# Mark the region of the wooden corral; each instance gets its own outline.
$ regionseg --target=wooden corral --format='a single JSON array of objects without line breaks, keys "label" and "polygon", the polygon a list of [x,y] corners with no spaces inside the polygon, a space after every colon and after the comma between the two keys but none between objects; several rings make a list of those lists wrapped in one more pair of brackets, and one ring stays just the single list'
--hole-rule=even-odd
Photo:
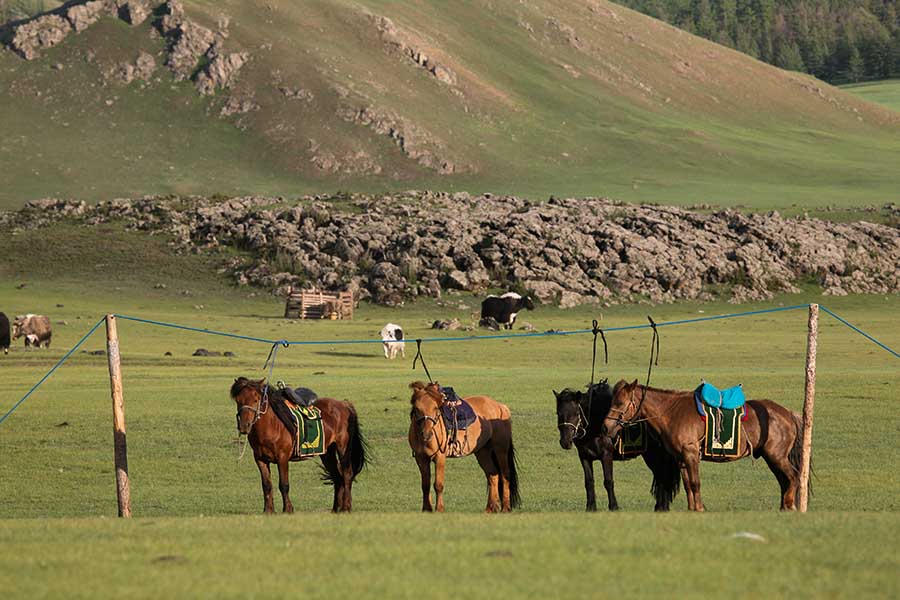
[{"label": "wooden corral", "polygon": [[287,297],[284,318],[313,319],[347,319],[352,320],[353,316],[354,301],[352,292],[347,291],[339,292],[329,292],[309,289],[297,290],[291,288]]}]

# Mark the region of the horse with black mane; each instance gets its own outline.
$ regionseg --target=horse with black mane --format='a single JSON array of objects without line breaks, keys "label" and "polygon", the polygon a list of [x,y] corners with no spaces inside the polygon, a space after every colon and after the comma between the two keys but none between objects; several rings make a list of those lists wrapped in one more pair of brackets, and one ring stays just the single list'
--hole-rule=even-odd
[{"label": "horse with black mane", "polygon": [[[283,501],[283,512],[293,513],[293,506],[289,497],[289,462],[303,459],[294,455],[294,439],[287,423],[291,423],[287,401],[283,391],[268,385],[265,380],[249,380],[243,376],[234,380],[230,393],[237,405],[237,426],[239,434],[247,436],[261,477],[264,500],[264,513],[274,512],[270,464],[277,463],[279,475],[279,488]],[[361,433],[356,410],[350,402],[327,398],[317,398],[313,405],[321,411],[324,440],[324,453],[320,456],[323,468],[323,479],[334,486],[333,512],[349,512],[352,508],[352,484],[368,462],[367,445]]]},{"label": "horse with black mane", "polygon": [[618,436],[623,427],[631,423],[642,421],[653,431],[667,451],[675,457],[686,470],[685,488],[689,510],[705,511],[700,492],[699,464],[701,460],[720,462],[751,456],[764,459],[781,486],[781,510],[794,510],[798,492],[802,435],[802,423],[800,415],[770,400],[746,400],[746,420],[737,424],[743,434],[741,446],[731,458],[704,455],[702,445],[706,437],[706,424],[699,415],[693,391],[665,390],[641,385],[635,380],[631,383],[621,380],[615,385],[610,410],[604,422],[605,433],[611,441]]},{"label": "horse with black mane", "polygon": [[671,503],[679,491],[681,473],[678,462],[664,450],[658,439],[646,432],[646,450],[639,453],[620,453],[602,432],[603,423],[609,411],[612,399],[612,391],[606,380],[588,387],[588,392],[567,388],[560,392],[554,391],[561,448],[568,450],[575,445],[583,470],[586,495],[586,511],[597,511],[596,502],[593,463],[599,459],[603,470],[603,481],[608,497],[608,509],[615,512],[619,507],[614,489],[613,462],[630,460],[640,455],[653,475],[651,493],[656,500],[654,509],[659,512],[668,511]]}]

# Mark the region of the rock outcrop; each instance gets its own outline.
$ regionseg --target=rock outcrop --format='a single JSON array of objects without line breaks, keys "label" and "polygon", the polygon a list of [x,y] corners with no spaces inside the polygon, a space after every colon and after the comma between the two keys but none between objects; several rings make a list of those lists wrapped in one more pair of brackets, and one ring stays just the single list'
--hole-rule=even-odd
[{"label": "rock outcrop", "polygon": [[121,219],[129,228],[169,234],[177,248],[193,252],[216,252],[222,246],[235,246],[253,253],[250,260],[232,259],[228,267],[237,282],[284,290],[290,285],[311,284],[328,289],[348,289],[379,304],[397,304],[419,296],[437,297],[449,290],[483,291],[488,287],[525,289],[544,302],[554,302],[566,307],[587,303],[647,302],[662,303],[683,299],[706,300],[724,294],[736,302],[766,299],[777,293],[797,292],[801,283],[818,282],[825,294],[900,293],[900,229],[866,222],[840,223],[804,217],[785,218],[776,213],[745,214],[731,209],[705,215],[674,207],[624,204],[598,198],[552,200],[542,203],[517,198],[409,191],[397,196],[352,196],[337,206],[324,201],[324,197],[306,197],[299,205],[276,198],[251,197],[218,202],[201,198],[114,200],[94,205],[54,200],[33,202],[17,213],[0,213],[0,227],[40,227],[63,218],[90,224]]},{"label": "rock outcrop", "polygon": [[52,47],[62,42],[72,29],[71,24],[60,15],[50,14],[33,19],[17,27],[11,41],[11,47],[14,51],[27,60],[32,60],[38,57],[40,50]]}]

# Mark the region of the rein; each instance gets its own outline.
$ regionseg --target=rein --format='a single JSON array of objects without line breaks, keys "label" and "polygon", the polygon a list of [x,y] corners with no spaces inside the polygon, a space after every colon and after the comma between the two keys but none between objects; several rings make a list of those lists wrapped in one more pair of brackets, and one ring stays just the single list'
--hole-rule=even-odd
[{"label": "rein", "polygon": [[[657,329],[657,325],[649,314],[648,320],[652,329],[653,335],[651,342],[650,357],[646,382],[642,387],[641,399],[634,411],[633,416],[637,417],[643,405],[650,382],[653,365],[658,366],[658,362],[660,351],[660,337]],[[628,407],[626,409],[610,408],[609,414],[616,413],[622,416],[615,417],[618,425],[625,426],[631,425],[661,417],[661,415],[636,419],[626,419],[622,418],[634,404],[634,390],[632,390],[630,396]]]},{"label": "rein", "polygon": [[422,339],[419,338],[415,340],[417,347],[416,355],[413,362],[412,369],[415,370],[416,366],[418,360],[421,359],[422,364],[430,383],[434,383],[426,364],[423,356],[421,350]]}]

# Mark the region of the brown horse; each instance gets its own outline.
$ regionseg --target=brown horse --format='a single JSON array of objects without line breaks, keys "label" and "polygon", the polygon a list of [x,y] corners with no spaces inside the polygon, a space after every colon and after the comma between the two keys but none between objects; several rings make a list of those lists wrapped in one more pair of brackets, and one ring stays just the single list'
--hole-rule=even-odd
[{"label": "brown horse", "polygon": [[[456,458],[474,453],[487,479],[487,513],[508,512],[520,503],[515,453],[512,439],[511,414],[507,406],[486,396],[471,396],[463,399],[472,407],[477,418],[465,431],[458,431],[454,439],[442,417],[442,407],[446,401],[438,384],[418,381],[411,383],[412,395],[408,440],[420,471],[423,498],[422,511],[444,512],[443,491],[446,458]],[[435,465],[434,484],[437,505],[433,510],[430,493],[432,461]]]},{"label": "brown horse", "polygon": [[[607,437],[614,440],[624,424],[645,421],[651,429],[657,433],[667,451],[679,460],[687,472],[686,491],[689,510],[705,511],[700,491],[699,464],[701,460],[724,462],[719,458],[707,457],[701,453],[705,432],[705,424],[697,412],[693,391],[681,391],[663,390],[641,385],[636,380],[631,383],[620,380],[614,388],[612,404],[604,425]],[[770,400],[750,400],[746,402],[747,419],[741,423],[746,444],[738,456],[724,460],[734,460],[748,456],[763,457],[781,486],[781,510],[794,510],[799,486],[800,455],[802,423],[799,415]]]},{"label": "brown horse", "polygon": [[[289,497],[289,462],[300,459],[293,458],[294,441],[289,430],[276,413],[285,413],[286,403],[279,391],[267,385],[264,379],[255,381],[240,376],[231,387],[231,396],[237,404],[237,427],[240,435],[246,435],[253,451],[255,460],[261,476],[265,514],[274,512],[270,463],[277,463],[279,475],[279,489],[282,495],[284,512],[293,513],[293,506]],[[321,459],[324,471],[323,478],[334,486],[333,512],[349,512],[352,508],[352,483],[367,463],[367,445],[361,434],[356,411],[352,403],[329,398],[318,398],[314,405],[321,410],[324,429],[324,446],[326,450]]]}]

